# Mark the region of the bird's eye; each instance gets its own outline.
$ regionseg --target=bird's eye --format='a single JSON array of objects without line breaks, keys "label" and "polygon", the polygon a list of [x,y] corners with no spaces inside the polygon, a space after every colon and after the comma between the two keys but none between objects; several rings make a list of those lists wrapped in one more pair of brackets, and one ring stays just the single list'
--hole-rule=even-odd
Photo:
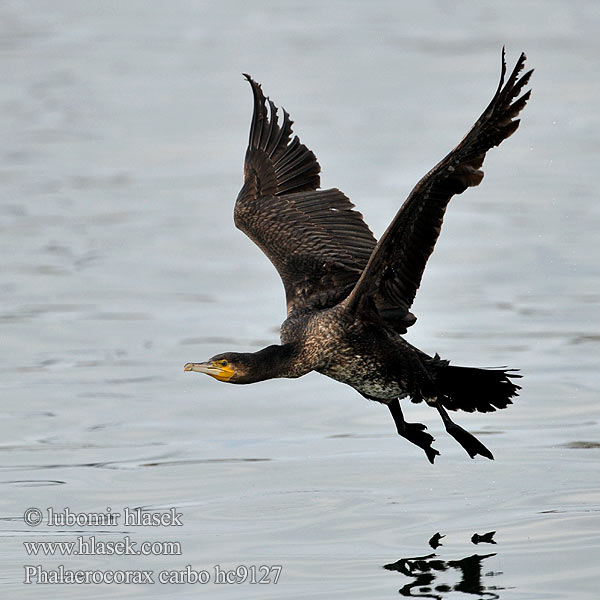
[{"label": "bird's eye", "polygon": [[220,363],[221,366],[224,367],[228,366],[228,361],[226,360],[221,360]]}]

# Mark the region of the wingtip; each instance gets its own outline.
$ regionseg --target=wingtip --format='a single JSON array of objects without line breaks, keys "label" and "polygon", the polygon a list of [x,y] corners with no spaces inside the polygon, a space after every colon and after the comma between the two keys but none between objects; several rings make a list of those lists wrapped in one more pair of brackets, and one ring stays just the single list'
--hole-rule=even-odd
[{"label": "wingtip", "polygon": [[[535,69],[534,70],[533,68],[528,71],[522,76],[523,86],[527,85]],[[527,93],[528,97],[531,93],[531,88]]]},{"label": "wingtip", "polygon": [[[502,59],[505,60],[506,56],[506,45],[504,44],[503,43],[501,52],[502,56]],[[524,51],[522,51],[519,58],[519,61],[524,60],[526,60],[527,57]]]},{"label": "wingtip", "polygon": [[242,73],[243,76],[246,81],[253,87],[257,85],[258,85],[254,79],[253,80],[252,76],[246,73]]},{"label": "wingtip", "polygon": [[501,71],[500,78],[496,92],[497,95],[503,87],[507,69],[506,62],[506,56],[505,47],[503,44],[501,55]]},{"label": "wingtip", "polygon": [[260,90],[261,89],[261,85],[257,82],[253,78],[252,76],[246,73],[242,73],[242,74],[246,81],[248,81],[252,88]]}]

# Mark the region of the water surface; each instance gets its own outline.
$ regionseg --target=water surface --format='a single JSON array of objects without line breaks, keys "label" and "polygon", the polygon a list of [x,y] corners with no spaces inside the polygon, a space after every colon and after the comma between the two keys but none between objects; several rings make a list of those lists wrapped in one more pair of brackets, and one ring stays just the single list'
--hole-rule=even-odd
[{"label": "water surface", "polygon": [[[403,595],[445,598],[478,597],[512,599],[595,598],[600,580],[600,439],[598,397],[598,207],[595,177],[599,157],[598,8],[594,2],[504,3],[496,7],[429,1],[410,7],[393,2],[186,3],[3,2],[0,13],[2,197],[0,203],[1,456],[0,486],[1,580],[10,598],[81,598],[81,585],[24,585],[24,565],[87,570],[168,569],[282,565],[278,585],[208,584],[200,590],[210,598],[394,598]],[[232,224],[232,206],[239,188],[252,99],[240,72],[250,72],[294,117],[296,130],[320,158],[324,187],[337,186],[352,198],[379,236],[414,183],[461,138],[496,89],[501,45],[506,44],[510,63],[525,49],[535,70],[533,95],[517,134],[487,157],[483,185],[454,199],[413,309],[419,318],[408,341],[460,364],[519,367],[524,375],[522,396],[503,413],[456,417],[493,449],[496,461],[472,460],[444,432],[436,414],[420,406],[407,406],[409,418],[427,423],[443,456],[431,467],[420,450],[398,438],[386,410],[320,375],[237,388],[181,371],[184,363],[227,350],[253,350],[275,341],[284,310],[282,287],[270,263]],[[28,506],[86,513],[140,507],[155,513],[174,507],[182,514],[182,527],[27,527],[22,516]],[[27,556],[23,541],[73,541],[79,536],[101,540],[179,541],[183,553],[175,556]],[[199,585],[89,585],[83,591],[90,598],[197,597]],[[472,543],[472,536],[493,531],[495,543]],[[437,532],[444,536],[436,550],[427,542]]]}]

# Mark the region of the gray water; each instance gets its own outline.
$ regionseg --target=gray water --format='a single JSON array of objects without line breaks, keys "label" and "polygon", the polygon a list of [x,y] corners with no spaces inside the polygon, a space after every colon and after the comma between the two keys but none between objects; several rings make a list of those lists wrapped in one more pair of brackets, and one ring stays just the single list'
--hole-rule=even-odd
[{"label": "gray water", "polygon": [[[598,401],[599,214],[596,181],[600,155],[599,10],[596,2],[413,3],[387,2],[14,2],[0,4],[1,117],[0,286],[1,417],[0,422],[0,577],[4,596],[14,598],[172,598],[394,598],[403,595],[456,599],[471,597],[513,599],[596,598],[600,579],[600,413]],[[470,460],[427,407],[408,405],[407,416],[427,423],[442,454],[432,467],[420,450],[398,437],[386,410],[319,374],[237,388],[182,370],[182,365],[227,350],[250,351],[275,341],[284,313],[283,289],[269,261],[233,226],[232,207],[240,185],[252,96],[240,73],[250,72],[294,118],[297,132],[320,158],[323,187],[339,186],[356,204],[379,236],[415,182],[461,138],[496,90],[502,44],[512,65],[523,49],[535,71],[532,98],[518,133],[487,157],[483,184],[454,199],[413,309],[419,318],[406,339],[457,364],[517,367],[524,374],[522,395],[509,410],[487,415],[457,415],[457,421],[483,438],[497,460]],[[133,570],[206,570],[213,578],[208,584],[25,584],[25,565],[86,571]],[[180,512],[183,526],[137,527],[119,521],[117,526],[26,526],[23,516],[28,507],[85,513],[141,507],[148,512]],[[154,556],[28,556],[23,541],[74,541],[79,537],[104,541],[179,541],[182,554]],[[278,584],[214,584],[214,567],[281,565]],[[492,531],[494,543],[473,544],[471,536]],[[445,536],[436,551],[427,544],[436,531]]]}]

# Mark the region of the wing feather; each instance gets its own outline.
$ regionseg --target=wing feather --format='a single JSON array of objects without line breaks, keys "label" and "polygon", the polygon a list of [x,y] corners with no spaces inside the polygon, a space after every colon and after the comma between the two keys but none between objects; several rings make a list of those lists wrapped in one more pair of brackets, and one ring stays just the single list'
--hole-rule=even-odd
[{"label": "wing feather", "polygon": [[234,214],[236,226],[243,231],[261,248],[280,274],[285,288],[288,312],[332,306],[345,298],[359,278],[376,244],[376,240],[360,214],[346,196],[338,189],[320,190],[320,167],[314,154],[296,137],[292,138],[292,123],[285,109],[280,123],[277,106],[269,99],[265,98],[259,85],[246,75],[253,92],[254,108],[244,166],[244,184],[237,199]]},{"label": "wing feather", "polygon": [[515,100],[529,80],[532,70],[519,77],[525,63],[526,56],[522,53],[505,85],[506,63],[503,48],[501,78],[496,92],[489,105],[468,133],[452,151],[419,181],[380,240],[359,280],[347,300],[348,310],[356,309],[367,298],[373,299],[382,315],[389,315],[390,320],[406,318],[420,284],[427,261],[433,250],[441,229],[446,208],[453,195],[463,193],[468,187],[477,186],[483,178],[482,166],[486,152],[514,133],[521,122],[516,117],[526,104],[530,94],[530,90]]}]

